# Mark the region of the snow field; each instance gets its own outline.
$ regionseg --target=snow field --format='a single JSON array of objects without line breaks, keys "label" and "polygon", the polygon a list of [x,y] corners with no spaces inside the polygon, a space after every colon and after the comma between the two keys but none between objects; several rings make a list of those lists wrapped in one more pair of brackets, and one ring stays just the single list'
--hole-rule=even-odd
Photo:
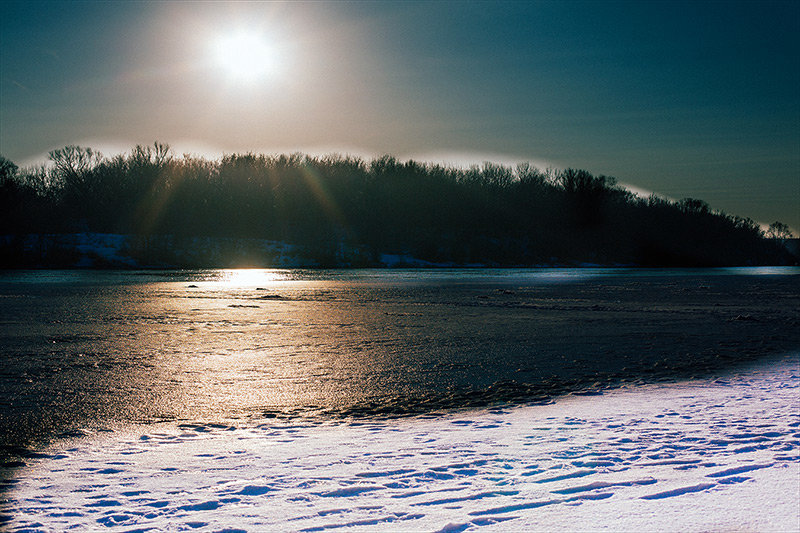
[{"label": "snow field", "polygon": [[139,426],[126,433],[96,434],[52,449],[20,471],[4,511],[11,515],[11,531],[113,530],[292,531],[600,531],[800,531],[800,354],[793,355],[721,378],[622,389],[598,395],[568,396],[551,405],[440,413],[407,419],[336,422],[270,422],[241,425],[198,423],[167,426]]}]

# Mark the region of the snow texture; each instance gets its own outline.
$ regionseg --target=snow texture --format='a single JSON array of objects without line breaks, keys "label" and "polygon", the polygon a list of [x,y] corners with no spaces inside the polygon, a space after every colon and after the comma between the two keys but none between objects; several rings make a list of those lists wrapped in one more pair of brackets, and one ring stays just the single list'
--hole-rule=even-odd
[{"label": "snow texture", "polygon": [[800,531],[800,355],[795,355],[715,379],[621,389],[596,396],[568,396],[551,405],[436,413],[409,419],[257,423],[239,425],[188,423],[175,426],[137,426],[130,433],[96,434],[54,447],[19,472],[5,504],[11,531],[87,530],[328,531],[619,531]]}]

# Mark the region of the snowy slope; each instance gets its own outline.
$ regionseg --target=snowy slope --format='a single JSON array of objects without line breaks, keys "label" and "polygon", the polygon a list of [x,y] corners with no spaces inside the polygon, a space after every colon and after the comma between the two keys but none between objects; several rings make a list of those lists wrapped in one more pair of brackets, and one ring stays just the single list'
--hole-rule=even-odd
[{"label": "snowy slope", "polygon": [[136,530],[360,531],[510,531],[524,530],[703,531],[799,531],[800,519],[800,356],[796,354],[714,380],[652,385],[591,396],[568,396],[551,405],[443,413],[410,419],[339,422],[268,422],[248,425],[186,424],[179,426],[140,426],[129,433],[95,434],[57,448],[20,471],[5,511],[12,515],[11,529],[64,530],[70,528]]}]

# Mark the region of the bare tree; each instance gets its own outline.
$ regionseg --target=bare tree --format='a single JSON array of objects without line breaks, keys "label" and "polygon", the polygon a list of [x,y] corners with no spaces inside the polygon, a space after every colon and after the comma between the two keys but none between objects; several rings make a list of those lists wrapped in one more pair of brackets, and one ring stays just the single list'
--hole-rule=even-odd
[{"label": "bare tree", "polygon": [[793,237],[793,235],[788,225],[778,221],[776,221],[769,225],[766,235],[769,238],[777,240],[782,240],[789,239]]},{"label": "bare tree", "polygon": [[157,168],[161,168],[172,159],[171,149],[169,145],[155,141],[152,146],[137,145],[132,151],[129,160],[134,166],[144,167],[145,166],[152,166]]},{"label": "bare tree", "polygon": [[704,201],[699,199],[689,198],[684,198],[678,202],[678,207],[684,212],[689,213],[693,213],[706,214],[710,212],[710,208],[709,204]]},{"label": "bare tree", "polygon": [[60,174],[62,178],[71,179],[97,166],[104,159],[101,153],[92,149],[73,145],[69,145],[61,149],[54,150],[49,153],[49,159],[53,162],[55,170]]},{"label": "bare tree", "polygon": [[4,185],[6,182],[10,182],[16,175],[18,170],[18,166],[11,161],[0,155],[0,186]]}]

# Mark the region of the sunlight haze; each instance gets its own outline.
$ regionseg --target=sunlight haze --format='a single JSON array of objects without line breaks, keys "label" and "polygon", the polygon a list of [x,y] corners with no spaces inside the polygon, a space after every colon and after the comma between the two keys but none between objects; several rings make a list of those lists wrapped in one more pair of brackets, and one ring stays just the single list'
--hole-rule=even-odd
[{"label": "sunlight haze", "polygon": [[672,198],[697,197],[724,211],[766,222],[781,220],[800,229],[800,8],[795,2],[645,2],[434,2],[207,2],[136,3],[80,2],[6,2],[1,5],[0,154],[20,164],[43,160],[48,151],[70,144],[130,146],[158,142],[208,147],[207,153],[288,152],[325,147],[337,152],[417,158],[429,154],[460,154],[459,161],[474,161],[489,153],[496,160],[581,168]]},{"label": "sunlight haze", "polygon": [[221,67],[232,80],[254,83],[264,81],[263,78],[276,70],[280,61],[274,51],[265,41],[264,37],[255,31],[242,30],[218,37],[213,48],[213,54],[216,64]]}]

